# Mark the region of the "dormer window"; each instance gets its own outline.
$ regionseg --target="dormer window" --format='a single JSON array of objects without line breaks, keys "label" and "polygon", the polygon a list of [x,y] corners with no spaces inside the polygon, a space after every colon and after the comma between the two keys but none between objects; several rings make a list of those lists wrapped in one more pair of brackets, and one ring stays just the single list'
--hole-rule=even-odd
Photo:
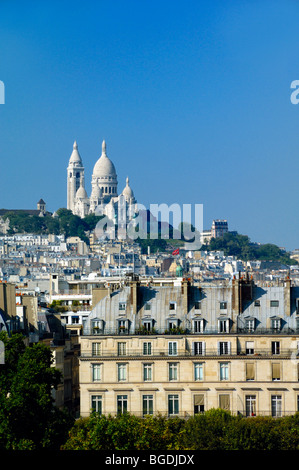
[{"label": "dormer window", "polygon": [[218,322],[218,332],[221,333],[229,333],[229,329],[230,323],[229,319],[219,319]]},{"label": "dormer window", "polygon": [[129,333],[129,320],[118,320],[118,330],[119,334],[125,334]]},{"label": "dormer window", "polygon": [[104,328],[104,324],[103,320],[92,320],[91,324],[92,328],[92,331],[94,335],[103,333]]},{"label": "dormer window", "polygon": [[196,320],[198,319],[194,319],[193,321],[192,319],[193,332],[196,333],[203,333],[204,329],[204,320],[202,319]]},{"label": "dormer window", "polygon": [[281,329],[281,319],[277,317],[271,319],[271,325],[272,329],[277,331]]},{"label": "dormer window", "polygon": [[253,318],[247,318],[246,321],[246,330],[249,332],[253,332],[255,329],[255,319]]}]

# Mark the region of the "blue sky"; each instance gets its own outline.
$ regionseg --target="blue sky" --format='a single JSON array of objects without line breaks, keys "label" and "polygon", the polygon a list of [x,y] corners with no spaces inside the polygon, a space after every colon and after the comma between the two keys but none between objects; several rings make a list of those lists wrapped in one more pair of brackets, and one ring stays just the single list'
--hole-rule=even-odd
[{"label": "blue sky", "polygon": [[46,1],[0,0],[0,79],[5,83],[5,104],[0,106],[1,208],[34,208],[41,197],[46,201],[48,210],[53,211],[66,206],[66,169],[75,139],[85,166],[86,188],[89,194],[92,169],[101,152],[101,141],[106,139],[108,155],[116,165],[120,192],[128,175],[137,200],[147,206],[151,204],[204,204],[204,227],[209,228],[214,218],[227,218],[230,229],[249,236],[251,240],[263,243],[271,242],[291,250],[299,247],[298,189],[299,121],[299,106],[291,103],[291,81],[299,79],[299,3],[294,0],[280,0],[180,1],[176,0]]}]

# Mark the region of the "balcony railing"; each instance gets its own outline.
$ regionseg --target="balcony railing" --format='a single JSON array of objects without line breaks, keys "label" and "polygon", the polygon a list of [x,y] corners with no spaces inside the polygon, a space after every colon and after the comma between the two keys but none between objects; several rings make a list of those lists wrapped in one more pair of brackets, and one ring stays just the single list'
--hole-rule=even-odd
[{"label": "balcony railing", "polygon": [[252,335],[256,336],[265,335],[299,335],[299,329],[285,328],[279,330],[271,328],[267,329],[262,328],[258,328],[254,330],[239,329],[226,331],[220,331],[217,329],[205,329],[202,331],[186,328],[177,328],[168,329],[167,327],[158,329],[157,327],[150,330],[147,330],[141,327],[136,329],[130,328],[121,328],[117,327],[110,329],[105,327],[103,328],[92,328],[84,328],[83,334],[84,336],[103,335],[111,336],[118,335],[142,335],[146,336],[155,335],[223,335],[231,336],[229,335]]},{"label": "balcony railing", "polygon": [[84,358],[119,358],[121,359],[125,357],[141,357],[145,358],[150,357],[158,357],[162,358],[165,357],[173,359],[183,357],[188,357],[199,361],[207,357],[222,357],[222,358],[235,356],[235,357],[253,360],[260,358],[286,359],[294,357],[294,353],[299,359],[298,352],[291,349],[282,349],[279,354],[273,354],[270,348],[256,350],[252,353],[247,355],[245,351],[233,350],[226,353],[219,351],[217,347],[207,349],[201,354],[195,354],[191,351],[186,349],[178,350],[176,354],[169,354],[168,349],[152,349],[151,354],[145,354],[142,349],[133,349],[127,348],[126,351],[120,354],[116,351],[107,350],[103,350],[98,353],[93,352],[89,350],[82,350],[80,355]]}]

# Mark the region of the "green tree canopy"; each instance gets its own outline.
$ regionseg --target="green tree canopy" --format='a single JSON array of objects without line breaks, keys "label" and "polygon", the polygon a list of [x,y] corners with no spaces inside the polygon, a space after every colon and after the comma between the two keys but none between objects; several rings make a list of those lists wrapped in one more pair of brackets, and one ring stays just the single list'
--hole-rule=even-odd
[{"label": "green tree canopy", "polygon": [[51,351],[45,344],[38,343],[26,348],[22,334],[12,335],[11,339],[4,333],[0,333],[0,338],[5,347],[5,364],[0,366],[0,449],[24,449],[58,448],[66,437],[68,429],[73,422],[70,416],[65,412],[58,410],[54,405],[52,394],[53,389],[56,389],[61,381],[61,373],[53,367],[53,357]]}]

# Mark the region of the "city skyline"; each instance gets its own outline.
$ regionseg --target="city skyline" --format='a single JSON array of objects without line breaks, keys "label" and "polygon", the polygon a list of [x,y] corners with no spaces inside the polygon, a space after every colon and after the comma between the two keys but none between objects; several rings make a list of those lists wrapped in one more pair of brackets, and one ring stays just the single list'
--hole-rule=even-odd
[{"label": "city skyline", "polygon": [[298,248],[297,235],[298,228],[296,179],[291,177],[298,172],[299,135],[297,131],[299,107],[291,103],[291,83],[299,78],[297,41],[298,35],[297,21],[298,5],[291,1],[252,2],[232,1],[229,5],[219,1],[211,3],[170,1],[145,3],[115,1],[108,4],[103,2],[45,2],[41,4],[14,0],[0,4],[0,79],[5,85],[5,104],[0,106],[0,149],[2,160],[2,190],[0,206],[9,209],[27,209],[36,207],[36,203],[42,196],[51,212],[66,206],[66,170],[75,139],[86,168],[86,187],[90,193],[90,178],[94,162],[100,157],[102,140],[106,140],[108,156],[117,167],[119,180],[124,181],[129,176],[137,201],[146,206],[153,204],[203,204],[204,228],[210,228],[213,219],[227,219],[230,229],[249,236],[253,242],[273,243],[291,250]]}]

